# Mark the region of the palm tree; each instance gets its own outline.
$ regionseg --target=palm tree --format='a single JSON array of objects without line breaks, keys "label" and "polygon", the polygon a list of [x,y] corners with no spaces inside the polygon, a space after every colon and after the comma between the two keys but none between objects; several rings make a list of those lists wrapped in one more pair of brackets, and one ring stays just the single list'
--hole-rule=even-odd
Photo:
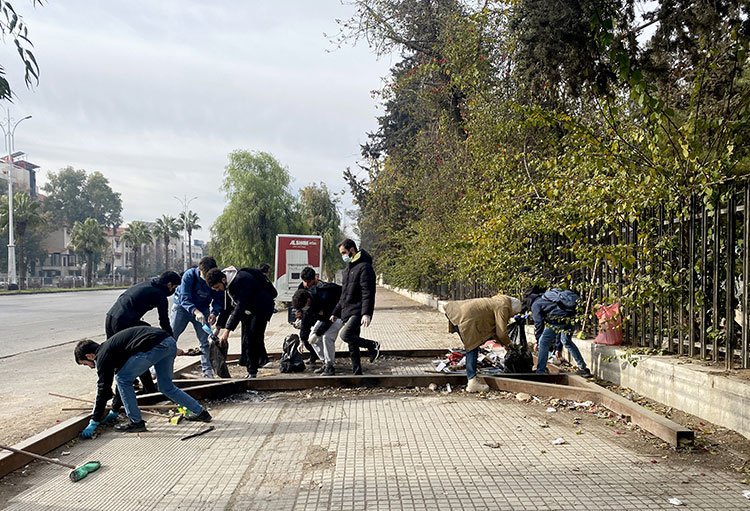
[{"label": "palm tree", "polygon": [[102,254],[106,248],[107,244],[103,228],[95,218],[87,218],[84,222],[76,221],[71,232],[71,236],[70,245],[76,252],[85,256],[87,265],[86,270],[85,281],[86,287],[92,287],[93,275],[93,268],[96,257]]},{"label": "palm tree", "polygon": [[186,212],[181,212],[177,220],[179,229],[186,231],[188,238],[188,262],[187,267],[192,267],[192,234],[193,230],[200,230],[202,227],[198,224],[199,216],[194,212],[190,210]]},{"label": "palm tree", "polygon": [[174,217],[166,215],[162,215],[162,217],[157,219],[154,226],[153,231],[154,236],[163,240],[164,242],[165,260],[165,271],[169,269],[169,243],[171,238],[178,237],[178,226],[177,221]]},{"label": "palm tree", "polygon": [[147,224],[141,221],[134,221],[129,224],[127,229],[123,234],[121,238],[123,242],[131,246],[133,250],[134,259],[133,260],[133,273],[134,277],[133,284],[137,283],[138,258],[143,244],[149,244],[153,242],[153,236]]},{"label": "palm tree", "polygon": [[[13,209],[14,215],[14,235],[18,250],[19,271],[21,278],[21,287],[25,287],[25,279],[28,269],[28,257],[26,247],[27,232],[44,227],[48,221],[40,203],[25,192],[19,192],[14,194],[14,205]],[[0,207],[0,224],[7,233],[8,219],[8,204],[6,195]]]}]

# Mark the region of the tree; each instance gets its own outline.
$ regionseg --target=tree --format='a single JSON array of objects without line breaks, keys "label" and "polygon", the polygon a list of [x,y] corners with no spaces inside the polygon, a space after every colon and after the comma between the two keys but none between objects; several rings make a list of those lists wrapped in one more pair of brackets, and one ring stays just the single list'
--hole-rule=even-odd
[{"label": "tree", "polygon": [[[12,4],[4,0],[0,0],[0,33],[4,36],[8,36],[13,38],[13,42],[17,52],[24,66],[25,80],[26,86],[30,87],[39,82],[39,67],[33,54],[28,48],[33,46],[28,37],[28,28],[21,18],[16,12]],[[5,76],[4,66],[0,66],[0,100],[12,101],[13,97],[13,93],[9,83]],[[42,5],[42,0],[32,0],[33,6]]]},{"label": "tree", "polygon": [[97,220],[92,218],[88,218],[82,222],[75,222],[71,234],[70,243],[75,252],[84,256],[86,260],[86,269],[85,282],[88,287],[93,287],[93,281],[92,277],[95,263],[97,259],[106,249],[107,245],[103,226]]},{"label": "tree", "polygon": [[178,229],[186,231],[188,238],[188,252],[187,256],[188,260],[187,266],[192,268],[192,232],[195,230],[200,230],[202,227],[198,224],[199,216],[194,211],[189,210],[186,212],[181,212],[177,220],[178,225]]},{"label": "tree", "polygon": [[147,224],[141,221],[132,221],[122,236],[122,241],[127,244],[132,248],[134,257],[133,262],[133,267],[134,283],[138,283],[138,271],[139,257],[143,245],[149,244],[153,242],[153,236]]},{"label": "tree", "polygon": [[[48,224],[48,219],[42,210],[41,204],[24,192],[16,192],[14,196],[13,212],[15,241],[18,249],[17,254],[21,287],[25,287],[31,252],[34,252],[34,241],[44,233]],[[3,196],[0,205],[0,225],[7,234],[8,228],[8,205],[7,196]]]},{"label": "tree", "polygon": [[162,215],[162,217],[158,218],[153,229],[153,233],[156,238],[164,241],[165,262],[165,271],[169,269],[169,243],[172,238],[179,236],[178,229],[178,225],[177,221],[174,217],[166,215]]},{"label": "tree", "polygon": [[275,252],[275,238],[277,234],[298,231],[301,227],[295,200],[288,188],[290,181],[289,172],[269,153],[238,150],[230,153],[222,188],[226,196],[226,206],[212,227],[212,254],[219,260],[228,261],[237,266],[256,266],[264,262],[273,260]]},{"label": "tree", "polygon": [[340,215],[337,208],[338,198],[333,198],[324,182],[319,185],[310,185],[300,190],[300,215],[307,234],[320,235],[323,239],[323,270],[327,276],[328,280],[332,280],[336,269],[342,267],[337,245],[343,238]]},{"label": "tree", "polygon": [[81,222],[88,218],[94,218],[101,224],[108,227],[112,227],[121,224],[122,203],[120,194],[112,190],[107,179],[99,171],[87,175],[85,170],[76,170],[69,166],[56,173],[52,172],[48,174],[48,181],[42,189],[46,192],[45,209],[51,214],[53,221],[61,223],[67,226],[73,225],[76,221]]}]

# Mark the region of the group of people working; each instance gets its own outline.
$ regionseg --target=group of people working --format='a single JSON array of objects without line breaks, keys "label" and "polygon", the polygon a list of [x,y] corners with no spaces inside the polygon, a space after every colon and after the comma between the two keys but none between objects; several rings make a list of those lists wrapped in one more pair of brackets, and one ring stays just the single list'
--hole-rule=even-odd
[{"label": "group of people working", "polygon": [[[137,405],[135,382],[139,377],[146,392],[160,391],[168,398],[189,410],[186,420],[210,422],[213,417],[197,401],[175,386],[172,379],[175,356],[185,353],[176,346],[177,339],[191,323],[201,348],[201,367],[204,377],[215,378],[210,358],[209,332],[216,332],[216,341],[225,346],[231,332],[241,325],[241,353],[239,364],[247,369],[247,378],[255,378],[259,368],[268,361],[264,340],[266,327],[275,309],[276,289],[261,269],[228,267],[220,270],[212,257],[203,257],[197,267],[186,270],[182,276],[169,270],[150,281],[135,285],[121,294],[105,316],[106,340],[100,344],[91,340],[79,341],[74,350],[75,363],[97,369],[97,393],[90,422],[81,434],[81,438],[91,438],[100,424],[117,422],[123,406],[129,420],[114,427],[121,432],[146,432],[146,424]],[[304,268],[302,284],[295,297],[305,329],[301,332],[305,341],[312,340],[312,354],[324,361],[319,373],[334,375],[335,341],[337,333],[349,345],[354,375],[362,374],[360,348],[365,348],[373,362],[379,354],[379,344],[360,337],[361,326],[368,327],[374,310],[375,278],[371,257],[350,238],[339,243],[338,249],[346,265],[341,286],[320,281],[312,268]],[[160,328],[152,327],[141,318],[152,309],[157,309]],[[106,402],[113,397],[111,411],[105,414]],[[169,314],[169,298],[174,295],[172,310]],[[156,375],[157,383],[153,383],[151,367]],[[113,380],[117,390],[112,392]]]}]

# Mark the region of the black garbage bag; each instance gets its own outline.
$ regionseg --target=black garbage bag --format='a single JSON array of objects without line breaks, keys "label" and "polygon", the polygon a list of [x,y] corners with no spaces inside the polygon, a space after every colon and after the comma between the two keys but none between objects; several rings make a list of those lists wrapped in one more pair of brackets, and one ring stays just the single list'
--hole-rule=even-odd
[{"label": "black garbage bag", "polygon": [[516,315],[512,323],[509,324],[508,333],[512,343],[506,347],[506,353],[503,364],[505,373],[529,373],[533,371],[533,356],[528,346],[525,331],[526,318],[522,315]]},{"label": "black garbage bag", "polygon": [[231,378],[226,362],[228,350],[228,343],[223,346],[222,347],[215,335],[211,335],[209,343],[209,357],[214,374],[221,378]]},{"label": "black garbage bag", "polygon": [[282,348],[283,352],[280,361],[280,372],[285,373],[300,372],[304,371],[306,367],[298,348],[301,342],[299,336],[296,334],[289,334],[284,340]]}]

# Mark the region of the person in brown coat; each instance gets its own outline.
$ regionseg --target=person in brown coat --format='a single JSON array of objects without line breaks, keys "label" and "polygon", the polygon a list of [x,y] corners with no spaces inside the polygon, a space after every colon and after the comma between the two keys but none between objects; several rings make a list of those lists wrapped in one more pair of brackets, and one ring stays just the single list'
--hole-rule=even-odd
[{"label": "person in brown coat", "polygon": [[507,332],[507,325],[513,315],[521,312],[522,305],[519,299],[499,294],[489,298],[479,298],[460,301],[450,302],[445,306],[445,313],[451,324],[455,325],[466,350],[467,392],[483,392],[489,390],[488,386],[479,382],[476,377],[479,347],[488,340],[494,339],[504,345],[510,344],[510,339]]}]

